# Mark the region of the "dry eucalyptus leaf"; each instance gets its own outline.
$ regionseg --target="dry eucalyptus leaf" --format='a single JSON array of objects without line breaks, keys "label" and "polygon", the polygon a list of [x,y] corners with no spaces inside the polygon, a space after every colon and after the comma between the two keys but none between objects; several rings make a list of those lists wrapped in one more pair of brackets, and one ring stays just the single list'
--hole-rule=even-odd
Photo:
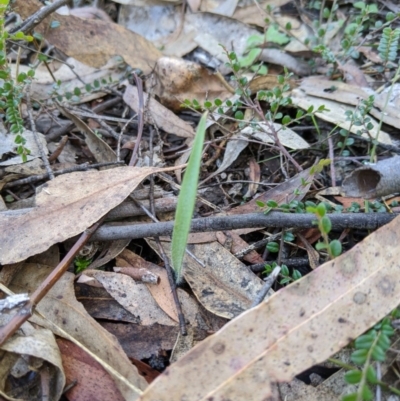
[{"label": "dry eucalyptus leaf", "polygon": [[[370,95],[375,95],[374,106],[369,113],[378,120],[382,119],[386,124],[391,125],[397,128],[400,128],[400,120],[398,117],[398,108],[391,104],[385,105],[386,101],[386,95],[378,95],[369,88],[366,87],[362,88],[342,82],[328,80],[324,77],[312,76],[303,79],[299,88],[304,94],[317,97],[323,99],[327,99],[353,106],[358,106],[361,99],[367,100]],[[384,114],[381,110],[385,110]],[[330,109],[330,108],[327,104],[327,108]]]},{"label": "dry eucalyptus leaf", "polygon": [[[37,131],[35,135],[31,130],[25,130],[21,135],[26,141],[24,146],[30,150],[30,154],[27,156],[27,160],[31,161],[40,157],[40,151],[36,139],[39,141],[40,145],[43,150],[45,154],[48,154],[47,144],[44,135],[38,132]],[[1,162],[0,161],[0,166],[8,166],[19,165],[23,164],[22,157],[16,153],[17,146],[14,142],[14,134],[6,134],[0,132],[0,142],[5,142],[4,149],[0,150],[1,156],[5,153],[11,153],[15,154],[15,156]]]},{"label": "dry eucalyptus leaf", "polygon": [[[40,33],[52,44],[68,55],[90,66],[99,68],[106,64],[110,58],[119,55],[133,68],[140,68],[145,74],[150,73],[161,54],[152,43],[133,32],[117,24],[93,19],[83,19],[71,15],[65,16],[56,14],[47,18],[35,28],[36,32]],[[25,20],[43,6],[38,0],[19,0],[12,6]],[[61,25],[54,29],[48,27],[55,18]]]},{"label": "dry eucalyptus leaf", "polygon": [[42,186],[36,197],[36,207],[23,215],[15,216],[0,214],[0,226],[8,228],[0,233],[0,263],[7,264],[23,260],[32,255],[45,251],[53,244],[64,240],[80,233],[97,221],[109,211],[121,203],[136,187],[149,174],[165,170],[157,168],[138,168],[125,166],[103,171],[95,171],[75,172],[59,176]]},{"label": "dry eucalyptus leaf", "polygon": [[[38,305],[37,311],[59,327],[113,368],[130,382],[132,386],[127,386],[124,382],[110,372],[114,379],[117,386],[126,399],[136,400],[141,392],[147,385],[144,379],[138,373],[125,354],[115,337],[102,328],[85,310],[80,302],[76,301],[74,289],[74,274],[66,272]],[[31,292],[41,283],[54,268],[53,266],[39,265],[35,263],[25,263],[19,273],[14,278],[10,286],[13,291],[18,293]],[[63,333],[48,322],[34,314],[29,320],[51,330],[55,334],[65,338]]]},{"label": "dry eucalyptus leaf", "polygon": [[[310,146],[302,137],[291,129],[280,124],[276,123],[271,123],[275,132],[277,132],[278,137],[281,143],[286,147],[297,150],[309,148]],[[252,138],[256,138],[263,142],[268,143],[275,144],[272,128],[269,124],[261,123],[257,123],[257,130],[249,126],[243,129],[240,133],[248,135]]]},{"label": "dry eucalyptus leaf", "polygon": [[66,393],[66,397],[71,401],[78,401],[93,400],[94,394],[98,400],[126,401],[118,389],[113,380],[105,369],[97,362],[75,344],[58,337],[57,342],[62,356],[63,364],[68,384],[79,378],[76,384]]},{"label": "dry eucalyptus leaf", "polygon": [[8,390],[4,387],[8,384],[6,379],[9,374],[17,378],[31,373],[41,374],[44,372],[51,378],[48,389],[49,391],[48,401],[58,401],[62,394],[66,380],[63,369],[62,360],[53,333],[49,330],[40,327],[34,328],[28,321],[22,325],[22,330],[14,335],[0,347],[2,354],[0,368],[0,377],[2,378],[0,388],[0,394],[7,398],[7,400],[31,400],[32,394],[28,391],[21,390],[16,398],[10,396]]},{"label": "dry eucalyptus leaf", "polygon": [[[316,113],[317,117],[350,131],[355,134],[359,131],[359,127],[346,120],[346,112],[350,111],[354,112],[355,108],[342,103],[305,94],[301,89],[294,89],[290,95],[294,106],[307,110],[313,105],[315,111],[321,106],[325,106],[326,110]],[[379,131],[379,124],[375,119],[371,117],[371,123],[373,124],[373,128],[370,132],[372,139],[377,138],[378,142],[390,145],[394,145],[392,140],[389,134],[383,131]],[[362,137],[371,138],[366,132],[362,133]]]},{"label": "dry eucalyptus leaf", "polygon": [[140,401],[182,399],[189,401],[211,399],[218,401],[229,399],[260,401],[272,396],[272,384],[278,382],[289,382],[296,375],[308,368],[325,360],[361,334],[393,310],[399,303],[398,295],[400,278],[400,271],[398,267],[400,232],[399,224],[400,218],[396,218],[390,223],[374,232],[348,252],[321,266],[300,280],[280,290],[267,301],[244,313],[221,329],[218,333],[208,338],[173,365],[151,385],[143,395]]},{"label": "dry eucalyptus leaf", "polygon": [[171,318],[175,321],[178,321],[177,313],[168,279],[167,273],[165,268],[162,268],[150,262],[146,261],[138,255],[127,249],[126,249],[116,261],[117,266],[125,266],[129,265],[144,268],[159,276],[159,283],[155,285],[148,284],[147,287],[154,299],[163,311]]},{"label": "dry eucalyptus leaf", "polygon": [[[249,308],[261,287],[263,282],[242,263],[235,257],[230,252],[217,242],[206,244],[188,245],[188,249],[204,264],[204,268],[190,256],[186,254],[184,259],[183,270],[184,277],[190,286],[200,303],[209,311],[219,316],[231,319]],[[164,242],[163,247],[168,256],[170,256],[171,243]],[[157,248],[152,240],[147,242],[157,251]]]},{"label": "dry eucalyptus leaf", "polygon": [[223,101],[232,96],[231,92],[227,89],[226,85],[217,75],[212,73],[206,68],[196,63],[181,59],[170,57],[162,57],[157,62],[155,70],[155,81],[154,94],[159,96],[161,103],[168,108],[177,112],[182,110],[181,104],[187,99],[193,101],[195,98],[201,105],[207,100],[212,102],[217,98]]},{"label": "dry eucalyptus leaf", "polygon": [[104,140],[97,136],[87,124],[78,117],[73,114],[69,110],[58,103],[56,103],[56,107],[60,110],[61,113],[73,122],[76,126],[85,136],[85,141],[89,149],[98,163],[105,162],[114,162],[117,160],[115,152],[111,148]]},{"label": "dry eucalyptus leaf", "polygon": [[[147,118],[147,123],[154,123],[168,133],[174,134],[180,137],[189,138],[193,138],[195,133],[193,127],[188,123],[181,119],[171,111],[162,105],[153,98],[152,97],[148,103],[147,100],[148,94],[143,93],[143,100],[144,104],[148,104],[148,111],[151,115],[151,119]],[[137,112],[139,112],[139,97],[137,87],[128,84],[124,94],[123,99],[127,105]]]},{"label": "dry eucalyptus leaf", "polygon": [[111,272],[106,272],[95,270],[91,270],[90,275],[100,282],[110,295],[121,305],[128,311],[140,319],[140,324],[147,326],[157,323],[161,325],[172,326],[176,326],[176,322],[169,318],[167,314],[159,307],[144,284],[135,282],[132,278],[124,274],[120,274]]},{"label": "dry eucalyptus leaf", "polygon": [[[36,100],[47,100],[54,91],[54,80],[62,82],[56,93],[63,94],[76,88],[80,88],[82,92],[77,103],[85,103],[91,100],[103,97],[106,93],[99,91],[86,92],[85,87],[86,84],[93,85],[95,80],[102,81],[104,78],[108,83],[110,79],[114,82],[120,81],[124,75],[124,63],[121,57],[116,56],[112,58],[104,65],[99,68],[95,68],[84,64],[75,59],[70,57],[63,63],[58,63],[54,60],[51,64],[47,64],[47,66],[42,63],[35,70],[35,78],[32,82],[31,89],[31,96]],[[10,67],[14,77],[17,71],[26,73],[30,70],[30,66],[12,64]],[[52,75],[48,70],[51,69]]]}]

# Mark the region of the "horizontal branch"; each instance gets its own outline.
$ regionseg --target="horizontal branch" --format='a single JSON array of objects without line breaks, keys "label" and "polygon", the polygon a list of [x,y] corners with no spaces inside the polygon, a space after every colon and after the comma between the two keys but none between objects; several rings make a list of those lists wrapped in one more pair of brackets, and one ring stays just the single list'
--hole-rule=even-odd
[{"label": "horizontal branch", "polygon": [[[317,219],[313,214],[296,214],[277,212],[272,212],[266,215],[262,213],[257,213],[216,217],[198,218],[192,220],[191,233],[199,232],[224,231],[238,229],[271,227],[282,228],[306,228],[314,226],[313,222]],[[174,225],[174,220],[169,222],[138,224],[107,224],[99,228],[93,236],[91,240],[102,241],[124,239],[132,239],[171,235]],[[332,223],[332,229],[339,230],[347,228],[352,228],[373,230],[393,220],[399,214],[385,213],[346,213],[338,214],[328,214]]]}]

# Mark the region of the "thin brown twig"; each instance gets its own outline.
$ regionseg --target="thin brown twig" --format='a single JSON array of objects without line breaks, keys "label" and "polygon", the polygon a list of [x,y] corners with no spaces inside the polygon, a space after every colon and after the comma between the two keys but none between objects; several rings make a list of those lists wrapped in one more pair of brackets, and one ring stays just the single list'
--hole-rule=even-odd
[{"label": "thin brown twig", "polygon": [[47,17],[59,8],[72,2],[69,0],[56,0],[54,3],[50,4],[45,7],[41,8],[22,23],[22,25],[14,27],[10,30],[10,34],[13,34],[17,32],[22,32],[26,34],[32,30],[38,25]]},{"label": "thin brown twig", "polygon": [[57,146],[57,147],[53,152],[48,158],[48,160],[50,163],[55,162],[62,152],[69,139],[67,135],[66,135],[62,137],[61,140]]},{"label": "thin brown twig", "polygon": [[31,317],[36,306],[45,296],[66,271],[78,252],[79,252],[102,223],[105,217],[99,220],[99,221],[83,232],[78,240],[57,266],[43,282],[39,286],[30,297],[30,299],[6,325],[0,328],[0,346],[6,342],[22,325],[26,321]]},{"label": "thin brown twig", "polygon": [[[86,171],[90,169],[111,166],[115,165],[116,166],[125,164],[123,162],[105,162],[101,163],[92,164],[86,163],[68,168],[56,171],[53,172],[55,176],[78,171]],[[25,178],[6,183],[3,187],[4,189],[13,187],[25,184],[29,184],[48,179],[48,175],[46,172],[45,174],[35,175]]]},{"label": "thin brown twig", "polygon": [[136,140],[135,144],[129,164],[129,166],[133,166],[136,164],[138,157],[138,153],[141,140],[143,132],[144,122],[144,104],[143,87],[143,83],[140,77],[133,71],[133,76],[137,86],[139,102],[138,113],[138,131]]}]

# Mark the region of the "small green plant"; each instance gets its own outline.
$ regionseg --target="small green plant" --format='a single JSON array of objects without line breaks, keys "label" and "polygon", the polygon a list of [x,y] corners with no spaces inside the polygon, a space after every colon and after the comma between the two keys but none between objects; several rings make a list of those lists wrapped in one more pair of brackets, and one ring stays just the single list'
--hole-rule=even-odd
[{"label": "small green plant", "polygon": [[387,316],[383,321],[376,325],[374,328],[358,338],[355,342],[355,350],[352,354],[351,359],[355,364],[361,367],[360,369],[353,369],[348,371],[345,375],[345,380],[350,384],[358,385],[357,392],[344,396],[342,401],[369,401],[374,399],[373,394],[370,388],[371,385],[381,384],[377,377],[376,371],[373,365],[374,361],[381,362],[385,360],[387,351],[391,344],[390,338],[394,333],[391,323],[391,319]]},{"label": "small green plant", "polygon": [[80,102],[83,96],[103,90],[109,86],[115,84],[111,76],[107,79],[103,78],[99,80],[97,79],[91,83],[85,84],[84,88],[75,87],[71,91],[63,89],[61,80],[59,80],[53,84],[53,89],[50,94],[51,98],[61,102],[64,100],[74,103]]},{"label": "small green plant", "polygon": [[87,259],[86,257],[82,256],[77,256],[74,261],[75,267],[75,273],[77,274],[87,269],[88,266],[92,263],[92,259]]},{"label": "small green plant", "polygon": [[[289,268],[285,265],[281,265],[280,277],[281,276],[282,277],[279,282],[282,285],[288,284],[297,280],[301,278],[302,274],[297,270],[293,269],[291,274]],[[272,272],[277,265],[278,264],[274,261],[271,265],[266,263],[265,268],[263,274],[268,275]]]},{"label": "small green plant", "polygon": [[382,30],[382,34],[378,48],[379,55],[384,62],[385,68],[389,62],[394,62],[397,57],[398,48],[398,44],[400,36],[400,29],[397,28],[393,30],[391,27],[387,27]]},{"label": "small green plant", "polygon": [[[295,115],[290,115],[284,110],[292,107],[292,98],[286,95],[290,88],[290,81],[292,74],[285,70],[285,74],[277,76],[277,86],[270,90],[259,90],[254,98],[249,88],[249,82],[246,76],[241,76],[241,64],[235,52],[229,52],[225,50],[229,61],[225,64],[233,71],[232,81],[236,82],[236,88],[235,93],[239,98],[234,101],[228,100],[224,103],[219,99],[215,99],[214,103],[208,100],[203,105],[196,100],[192,100],[186,99],[181,106],[197,110],[208,110],[212,113],[216,112],[229,118],[238,121],[239,130],[249,126],[254,130],[265,131],[267,129],[275,145],[284,156],[300,171],[301,168],[286,148],[281,143],[278,135],[279,131],[296,124],[307,118],[315,119],[315,114],[327,110],[323,104],[316,109],[311,105],[307,111],[298,109]],[[254,112],[252,118],[246,121],[244,119],[246,109],[250,109]],[[269,103],[269,107],[265,113],[260,104],[262,102]],[[233,113],[233,118],[229,116]]]},{"label": "small green plant", "polygon": [[323,250],[323,249],[327,251],[330,259],[333,259],[338,256],[342,253],[342,243],[338,240],[334,240],[330,241],[328,235],[332,228],[332,224],[330,219],[327,215],[327,208],[325,203],[320,203],[315,206],[308,206],[306,209],[307,212],[312,213],[316,216],[318,228],[320,232],[322,237],[322,241],[316,244],[316,249],[319,250]]},{"label": "small green plant", "polygon": [[0,111],[3,115],[9,131],[15,135],[16,150],[17,154],[21,155],[23,161],[27,161],[27,155],[31,152],[24,146],[26,141],[23,136],[24,130],[24,123],[21,115],[20,106],[24,91],[30,84],[35,73],[34,69],[29,69],[27,73],[23,72],[19,73],[15,79],[12,75],[7,59],[7,44],[10,40],[16,42],[20,41],[27,42],[31,42],[34,38],[21,32],[10,34],[5,30],[5,15],[9,6],[9,0],[0,0],[0,77],[1,81],[0,88]]},{"label": "small green plant", "polygon": [[240,57],[238,61],[240,69],[244,70],[248,68],[253,72],[259,75],[265,75],[268,73],[268,69],[263,63],[257,62],[263,49],[261,48],[267,43],[275,43],[281,45],[287,44],[291,39],[284,33],[282,33],[280,28],[278,24],[274,23],[275,24],[270,24],[267,30],[264,34],[255,35],[251,35],[247,40],[247,53],[244,57]]},{"label": "small green plant", "polygon": [[349,150],[345,150],[346,147],[349,147],[354,144],[354,139],[349,137],[351,130],[353,126],[360,127],[357,131],[356,134],[361,136],[362,134],[367,133],[371,139],[371,143],[374,144],[375,139],[372,139],[372,135],[370,133],[374,128],[369,115],[374,103],[375,97],[372,95],[365,100],[363,99],[358,106],[354,111],[348,109],[345,113],[347,121],[350,121],[350,126],[348,130],[343,128],[339,130],[339,134],[344,138],[336,144],[339,148],[340,146],[339,155],[346,156],[350,156]]},{"label": "small green plant", "polygon": [[[333,211],[332,207],[322,202],[318,204],[307,200],[305,203],[295,200],[287,204],[278,204],[275,200],[270,200],[266,202],[256,201],[257,205],[263,209],[265,214],[271,212],[272,210],[289,213],[312,213],[317,217],[316,223],[321,233],[322,241],[316,244],[316,250],[326,250],[331,260],[342,253],[342,246],[339,240],[334,240],[330,241],[328,235],[331,230],[332,226],[331,220],[327,214],[328,211]],[[275,242],[269,242],[266,248],[271,252],[279,252],[279,245]],[[381,211],[380,204],[371,203],[372,208]],[[342,212],[342,208],[340,206],[335,209],[336,212]],[[291,233],[285,233],[287,234],[294,235]]]},{"label": "small green plant", "polygon": [[208,113],[206,112],[202,116],[198,125],[192,150],[182,183],[175,216],[175,222],[172,236],[171,251],[171,255],[172,267],[175,273],[176,282],[179,283],[182,278],[182,265],[187,243],[188,236],[195,205],[199,176],[200,167]]}]

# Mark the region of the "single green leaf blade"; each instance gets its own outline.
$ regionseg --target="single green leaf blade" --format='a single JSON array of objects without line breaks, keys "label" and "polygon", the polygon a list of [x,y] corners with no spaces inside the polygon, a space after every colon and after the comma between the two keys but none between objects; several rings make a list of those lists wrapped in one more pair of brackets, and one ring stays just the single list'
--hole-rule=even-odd
[{"label": "single green leaf blade", "polygon": [[171,251],[171,256],[172,266],[175,272],[176,282],[180,282],[182,274],[182,265],[192,218],[194,210],[200,169],[202,152],[206,128],[207,117],[208,113],[206,111],[201,118],[196,131],[196,134],[188,164],[182,183],[175,216],[175,222],[172,236]]}]

